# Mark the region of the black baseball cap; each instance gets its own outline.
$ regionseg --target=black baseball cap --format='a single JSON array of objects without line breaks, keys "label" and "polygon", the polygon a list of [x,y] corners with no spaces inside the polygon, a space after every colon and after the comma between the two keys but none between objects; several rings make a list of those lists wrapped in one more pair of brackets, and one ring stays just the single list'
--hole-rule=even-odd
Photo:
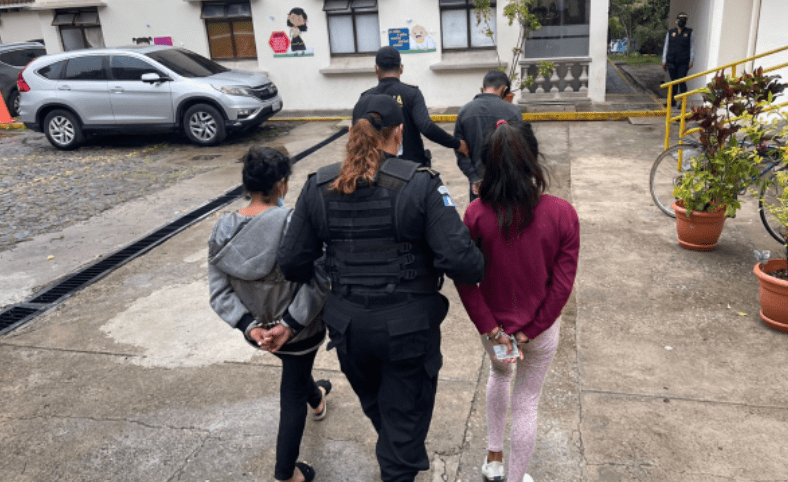
[{"label": "black baseball cap", "polygon": [[385,70],[395,69],[401,67],[401,56],[398,50],[390,46],[384,46],[377,51],[376,58],[376,65]]},{"label": "black baseball cap", "polygon": [[[360,119],[364,118],[368,120],[376,130],[380,131],[384,128],[402,124],[404,120],[401,107],[393,97],[387,95],[377,94],[367,94],[362,96],[354,107],[353,112],[353,125]],[[374,117],[370,114],[378,114],[379,120]]]}]

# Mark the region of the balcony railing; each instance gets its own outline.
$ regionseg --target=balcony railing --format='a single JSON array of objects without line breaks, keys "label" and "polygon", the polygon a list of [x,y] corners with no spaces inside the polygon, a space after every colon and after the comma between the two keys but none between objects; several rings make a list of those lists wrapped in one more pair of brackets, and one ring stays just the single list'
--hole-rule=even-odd
[{"label": "balcony railing", "polygon": [[[559,58],[526,59],[519,62],[522,79],[530,75],[534,77],[535,81],[531,86],[523,89],[520,94],[519,103],[554,101],[571,101],[588,97],[589,66],[593,60],[589,57],[565,57]],[[553,62],[554,68],[553,74],[548,78],[538,75],[539,62]]]}]

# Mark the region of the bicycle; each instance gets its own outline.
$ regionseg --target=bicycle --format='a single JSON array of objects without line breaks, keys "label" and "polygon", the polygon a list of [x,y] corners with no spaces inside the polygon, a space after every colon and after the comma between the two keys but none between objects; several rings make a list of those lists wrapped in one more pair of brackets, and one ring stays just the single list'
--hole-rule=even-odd
[{"label": "bicycle", "polygon": [[[702,154],[703,148],[699,142],[691,138],[683,138],[680,144],[673,145],[658,156],[653,165],[650,174],[650,190],[653,201],[662,212],[671,217],[676,217],[671,205],[676,199],[673,195],[673,190],[680,182],[683,175],[691,169],[692,158]],[[779,193],[778,188],[775,183],[767,182],[761,190],[759,198],[759,216],[768,233],[781,244],[786,244],[780,233],[781,225],[769,211],[765,208],[765,204],[774,204],[775,200]],[[771,144],[763,148],[759,148],[764,161],[759,172],[759,179],[774,176],[775,172],[788,169],[782,161],[780,152],[778,148],[785,145],[785,141],[776,137],[770,140]],[[752,147],[750,143],[742,142],[741,145]],[[680,168],[678,161],[681,155],[681,162]],[[741,195],[745,192],[743,188]]]}]

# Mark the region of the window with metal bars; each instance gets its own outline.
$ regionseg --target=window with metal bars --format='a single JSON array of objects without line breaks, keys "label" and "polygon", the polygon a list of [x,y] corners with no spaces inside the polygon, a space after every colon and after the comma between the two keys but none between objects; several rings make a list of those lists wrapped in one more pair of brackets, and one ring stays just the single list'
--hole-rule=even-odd
[{"label": "window with metal bars", "polygon": [[257,56],[250,2],[208,2],[203,4],[201,18],[205,20],[211,58],[219,60],[248,59],[256,59]]},{"label": "window with metal bars", "polygon": [[338,56],[360,54],[376,52],[381,46],[381,42],[379,22],[377,0],[325,0],[323,9],[326,13],[328,21],[330,51],[332,56]]},{"label": "window with metal bars", "polygon": [[64,51],[74,50],[95,47],[105,47],[99,16],[97,9],[92,9],[66,10],[56,10],[52,25],[58,27],[62,44]]},{"label": "window with metal bars", "polygon": [[[439,5],[441,17],[441,34],[443,50],[461,50],[495,48],[494,40],[487,35],[487,27],[484,22],[477,25],[476,16],[474,10],[474,0],[440,0]],[[495,14],[489,20],[489,27],[495,36],[496,30]],[[495,13],[496,6],[496,0],[491,0],[491,9]]]}]

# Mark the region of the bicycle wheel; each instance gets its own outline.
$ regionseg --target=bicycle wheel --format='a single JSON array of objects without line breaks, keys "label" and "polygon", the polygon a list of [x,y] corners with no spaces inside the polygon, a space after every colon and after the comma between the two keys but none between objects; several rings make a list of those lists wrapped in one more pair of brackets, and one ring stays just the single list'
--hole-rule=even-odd
[{"label": "bicycle wheel", "polygon": [[[758,204],[760,217],[763,224],[769,234],[781,244],[785,244],[785,241],[781,235],[782,226],[776,218],[765,208],[764,204],[778,205],[777,200],[779,194],[779,187],[774,183],[768,183],[761,191]],[[769,178],[774,177],[775,171],[769,173]],[[786,170],[785,166],[777,170]]]},{"label": "bicycle wheel", "polygon": [[[683,173],[689,171],[692,158],[701,154],[702,150],[700,145],[693,143],[686,143],[672,146],[658,156],[653,165],[651,170],[649,184],[652,199],[659,209],[668,216],[676,217],[671,205],[676,199],[673,195],[673,190],[680,181]],[[680,172],[678,168],[678,160],[680,152],[682,156],[682,167]]]}]

